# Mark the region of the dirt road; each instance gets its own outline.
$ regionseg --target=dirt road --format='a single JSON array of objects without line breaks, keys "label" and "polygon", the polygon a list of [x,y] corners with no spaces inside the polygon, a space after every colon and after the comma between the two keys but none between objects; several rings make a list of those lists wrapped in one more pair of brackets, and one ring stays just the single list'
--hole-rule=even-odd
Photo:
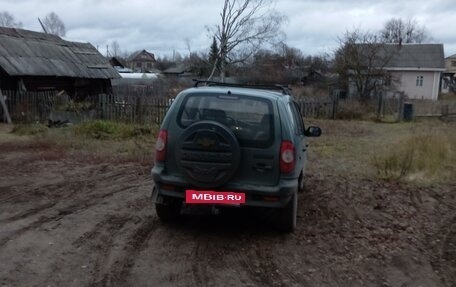
[{"label": "dirt road", "polygon": [[149,174],[149,168],[131,163],[116,163],[79,157],[51,147],[39,147],[3,141],[0,145],[0,286],[456,286],[456,248],[455,185],[437,186],[419,189],[393,183],[379,182],[356,177],[342,177],[314,168],[308,171],[307,191],[300,195],[299,221],[297,231],[290,235],[283,235],[269,227],[267,212],[239,209],[224,211],[217,215],[202,209],[185,209],[183,218],[175,224],[165,225],[158,220],[149,199],[153,183]]}]

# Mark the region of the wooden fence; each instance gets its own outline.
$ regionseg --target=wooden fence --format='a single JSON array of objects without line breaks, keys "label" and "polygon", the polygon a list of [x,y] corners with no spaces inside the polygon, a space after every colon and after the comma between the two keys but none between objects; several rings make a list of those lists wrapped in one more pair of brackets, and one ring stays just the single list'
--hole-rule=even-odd
[{"label": "wooden fence", "polygon": [[146,124],[155,123],[160,124],[164,116],[171,103],[171,100],[166,98],[155,98],[136,96],[130,94],[128,95],[99,95],[97,107],[99,118],[103,119],[133,123]]},{"label": "wooden fence", "polygon": [[[53,91],[27,92],[9,91],[2,90],[2,94],[4,99],[13,123],[22,122],[30,122],[43,121],[47,120],[52,109],[56,105],[57,99],[57,93]],[[2,109],[0,109],[0,120],[5,121],[5,115]]]},{"label": "wooden fence", "polygon": [[439,117],[452,116],[456,116],[456,101],[446,100],[432,101],[434,100],[410,100],[406,102],[412,103],[415,117]]},{"label": "wooden fence", "polygon": [[335,117],[337,106],[337,101],[332,101],[326,100],[320,101],[313,99],[309,100],[302,98],[297,101],[297,103],[304,118],[322,118],[331,119]]},{"label": "wooden fence", "polygon": [[[67,116],[69,121],[76,122],[91,119],[101,119],[142,124],[161,123],[173,99],[157,96],[157,90],[153,95],[149,95],[147,90],[135,90],[115,89],[113,94],[105,94],[89,97],[90,101],[84,104],[88,105],[79,105],[72,102],[66,94],[60,94],[55,91],[29,92],[2,91],[5,101],[13,122],[45,122],[49,119],[56,120],[64,120]],[[301,97],[296,101],[304,118],[315,118],[334,119],[339,117],[344,118],[343,114],[357,113],[364,114],[368,113],[376,115],[380,118],[390,114],[397,119],[402,119],[404,100],[399,98],[377,99],[362,103],[354,100],[333,100],[329,98],[319,98]],[[456,115],[456,101],[406,100],[405,103],[412,103],[415,117],[431,116],[442,117]],[[0,108],[0,121],[5,121],[4,113]],[[58,113],[59,117],[52,117]]]}]

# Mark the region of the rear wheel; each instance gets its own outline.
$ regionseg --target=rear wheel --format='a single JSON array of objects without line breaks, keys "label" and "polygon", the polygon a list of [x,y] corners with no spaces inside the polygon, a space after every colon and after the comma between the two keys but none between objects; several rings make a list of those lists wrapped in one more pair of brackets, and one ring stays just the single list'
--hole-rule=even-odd
[{"label": "rear wheel", "polygon": [[283,209],[279,210],[278,222],[277,223],[277,228],[282,231],[287,233],[295,231],[297,220],[298,198],[298,193],[294,193],[291,199],[288,203]]},{"label": "rear wheel", "polygon": [[179,217],[182,206],[182,202],[181,200],[167,197],[168,198],[165,198],[163,203],[157,203],[155,204],[156,210],[156,212],[159,218],[163,221],[170,221],[174,220]]}]

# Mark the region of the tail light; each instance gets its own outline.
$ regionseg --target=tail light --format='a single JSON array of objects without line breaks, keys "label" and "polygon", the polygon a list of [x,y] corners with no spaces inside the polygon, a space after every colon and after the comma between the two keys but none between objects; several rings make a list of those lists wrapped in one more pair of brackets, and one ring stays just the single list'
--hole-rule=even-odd
[{"label": "tail light", "polygon": [[166,150],[168,134],[166,130],[160,130],[156,143],[155,148],[155,161],[165,161],[166,157]]},{"label": "tail light", "polygon": [[280,171],[283,173],[289,173],[293,171],[295,166],[295,148],[292,142],[290,141],[282,141],[280,149]]}]

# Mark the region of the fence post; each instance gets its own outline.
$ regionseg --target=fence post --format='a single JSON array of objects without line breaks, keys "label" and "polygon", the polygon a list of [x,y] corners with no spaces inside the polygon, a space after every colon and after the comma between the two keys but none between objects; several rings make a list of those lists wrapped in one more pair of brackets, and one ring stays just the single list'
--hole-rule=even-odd
[{"label": "fence post", "polygon": [[404,95],[401,91],[401,93],[399,93],[398,110],[398,116],[397,120],[398,122],[402,121],[403,117],[403,111],[404,99]]},{"label": "fence post", "polygon": [[377,119],[380,120],[384,115],[384,104],[383,93],[381,90],[379,94],[379,99],[377,113]]},{"label": "fence post", "polygon": [[12,122],[9,112],[4,99],[1,89],[0,90],[0,102],[8,124],[11,124]]},{"label": "fence post", "polygon": [[449,106],[448,104],[446,105],[442,105],[441,109],[443,110],[441,112],[442,118],[444,118],[448,117],[449,113]]},{"label": "fence post", "polygon": [[338,107],[339,95],[338,93],[335,93],[335,96],[333,93],[333,100],[332,104],[333,104],[332,114],[332,118],[334,121],[337,117],[337,111]]}]

